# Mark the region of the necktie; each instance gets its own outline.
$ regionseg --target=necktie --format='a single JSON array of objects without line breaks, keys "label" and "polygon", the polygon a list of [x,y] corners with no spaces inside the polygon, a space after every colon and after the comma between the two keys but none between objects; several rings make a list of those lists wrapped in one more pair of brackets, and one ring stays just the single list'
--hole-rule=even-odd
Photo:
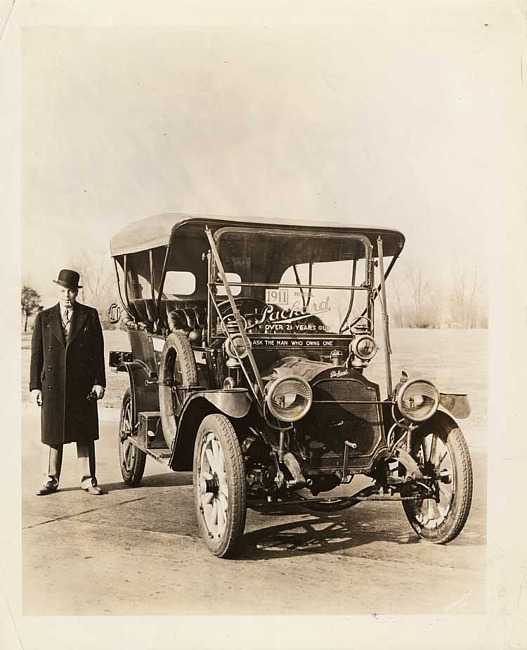
[{"label": "necktie", "polygon": [[64,320],[64,330],[66,339],[68,339],[69,335],[70,325],[70,311],[69,309],[65,309]]}]

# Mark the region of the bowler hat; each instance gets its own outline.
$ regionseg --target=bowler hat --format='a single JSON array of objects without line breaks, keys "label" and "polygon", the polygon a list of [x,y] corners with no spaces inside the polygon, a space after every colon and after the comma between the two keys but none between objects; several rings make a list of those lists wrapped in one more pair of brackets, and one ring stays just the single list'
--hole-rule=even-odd
[{"label": "bowler hat", "polygon": [[62,269],[59,273],[57,280],[53,280],[53,282],[69,289],[76,290],[83,287],[77,283],[79,283],[79,274],[75,271],[67,269]]}]

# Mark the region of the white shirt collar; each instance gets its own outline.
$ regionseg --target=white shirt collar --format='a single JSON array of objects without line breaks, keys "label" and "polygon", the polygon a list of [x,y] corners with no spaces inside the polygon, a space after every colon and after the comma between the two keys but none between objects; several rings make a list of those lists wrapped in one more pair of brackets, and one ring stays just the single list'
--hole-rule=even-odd
[{"label": "white shirt collar", "polygon": [[[67,308],[63,307],[62,303],[59,303],[59,306],[62,318],[64,318],[66,309]],[[75,308],[75,303],[73,303],[73,305],[69,308],[70,318]]]}]

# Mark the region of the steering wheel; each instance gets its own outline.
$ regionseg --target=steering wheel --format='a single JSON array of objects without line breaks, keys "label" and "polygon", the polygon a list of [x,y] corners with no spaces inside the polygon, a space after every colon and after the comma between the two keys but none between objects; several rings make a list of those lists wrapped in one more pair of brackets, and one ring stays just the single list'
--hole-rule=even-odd
[{"label": "steering wheel", "polygon": [[[234,301],[239,310],[245,326],[246,330],[251,330],[255,327],[258,316],[258,311],[257,307],[260,307],[260,313],[268,306],[264,301],[256,298],[252,298],[236,297]],[[218,304],[218,309],[223,319],[228,319],[233,318],[233,312],[229,299]],[[255,313],[248,315],[241,313],[241,306],[246,304],[254,305]]]},{"label": "steering wheel", "polygon": [[[262,300],[256,298],[248,297],[236,297],[234,299],[235,305],[239,308],[242,304],[247,303],[252,303],[261,307],[265,308],[268,306],[266,302]],[[218,309],[222,314],[222,316],[225,316],[232,312],[232,307],[230,301],[227,299],[217,305]]]}]

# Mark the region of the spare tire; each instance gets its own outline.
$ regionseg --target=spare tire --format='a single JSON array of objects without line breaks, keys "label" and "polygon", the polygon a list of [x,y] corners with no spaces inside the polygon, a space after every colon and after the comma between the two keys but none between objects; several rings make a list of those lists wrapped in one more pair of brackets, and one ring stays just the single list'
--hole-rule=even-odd
[{"label": "spare tire", "polygon": [[198,386],[197,369],[192,348],[187,336],[181,333],[172,333],[166,339],[161,356],[159,375],[159,394],[160,412],[164,438],[169,449],[171,448],[177,429],[177,418],[179,417],[188,389]]}]

